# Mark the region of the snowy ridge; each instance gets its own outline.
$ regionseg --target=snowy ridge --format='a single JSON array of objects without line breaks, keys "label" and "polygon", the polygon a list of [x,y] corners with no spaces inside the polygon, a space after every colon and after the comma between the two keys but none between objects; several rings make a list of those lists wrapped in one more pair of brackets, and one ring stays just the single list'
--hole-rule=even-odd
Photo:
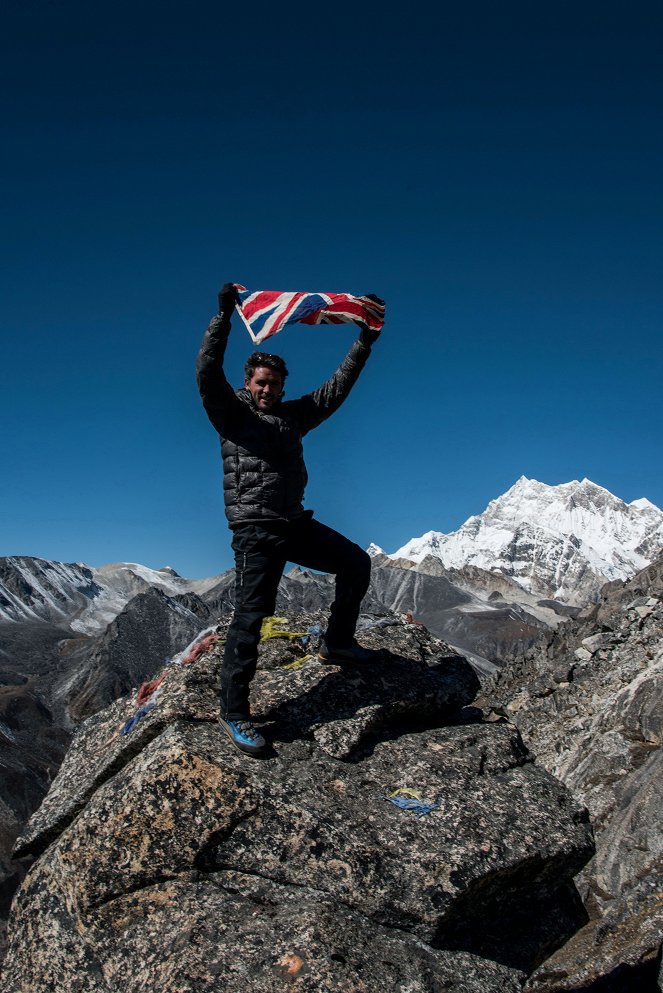
[{"label": "snowy ridge", "polygon": [[583,602],[593,595],[605,580],[626,579],[648,564],[663,549],[663,512],[644,497],[629,504],[587,479],[551,486],[522,476],[505,494],[490,502],[482,514],[471,517],[455,532],[448,534],[432,531],[412,540],[389,556],[420,562],[428,555],[436,556],[447,569],[471,565],[510,576],[526,590],[570,602]]},{"label": "snowy ridge", "polygon": [[69,564],[25,556],[0,558],[0,621],[49,621],[68,626],[75,633],[87,635],[103,631],[133,597],[154,587],[161,589],[166,595],[175,596],[190,592],[202,593],[216,585],[221,577],[217,576],[199,580],[185,580],[169,568],[157,570],[135,563],[117,563],[94,569],[81,563]]},{"label": "snowy ridge", "polygon": [[82,605],[99,592],[91,570],[84,565],[55,562],[23,556],[0,559],[0,619],[14,621],[27,619],[31,620],[67,618],[77,605]]}]

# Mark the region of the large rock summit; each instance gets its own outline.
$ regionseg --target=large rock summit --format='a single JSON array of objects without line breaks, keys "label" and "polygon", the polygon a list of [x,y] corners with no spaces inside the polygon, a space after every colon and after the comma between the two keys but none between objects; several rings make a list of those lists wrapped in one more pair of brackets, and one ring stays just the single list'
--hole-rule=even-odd
[{"label": "large rock summit", "polygon": [[206,991],[352,993],[520,990],[526,977],[587,920],[572,879],[594,852],[586,813],[559,782],[531,761],[517,730],[507,722],[485,723],[470,705],[479,685],[473,669],[419,625],[386,618],[365,630],[361,640],[384,651],[381,663],[367,672],[322,665],[315,655],[315,616],[293,616],[267,633],[253,696],[254,714],[272,745],[261,761],[238,754],[218,728],[216,688],[221,642],[210,637],[163,669],[152,682],[88,719],[80,728],[47,797],[17,842],[17,853],[37,857],[14,900],[1,993],[202,993]]}]

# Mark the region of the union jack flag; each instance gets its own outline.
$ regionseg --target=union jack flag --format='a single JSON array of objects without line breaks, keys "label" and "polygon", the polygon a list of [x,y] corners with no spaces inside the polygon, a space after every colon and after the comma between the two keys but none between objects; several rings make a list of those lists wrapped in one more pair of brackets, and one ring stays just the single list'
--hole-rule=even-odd
[{"label": "union jack flag", "polygon": [[378,331],[384,324],[385,305],[372,296],[355,296],[345,293],[289,292],[263,290],[251,292],[239,284],[234,284],[239,298],[236,308],[253,340],[257,344],[280,331],[285,325],[294,323],[317,324],[334,324],[360,322]]}]

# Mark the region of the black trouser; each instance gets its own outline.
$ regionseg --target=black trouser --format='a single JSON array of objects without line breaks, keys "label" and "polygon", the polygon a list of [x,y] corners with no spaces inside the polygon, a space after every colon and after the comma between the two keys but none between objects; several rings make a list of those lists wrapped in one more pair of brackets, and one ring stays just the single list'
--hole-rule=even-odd
[{"label": "black trouser", "polygon": [[353,641],[360,606],[370,581],[370,558],[361,548],[337,532],[312,519],[306,518],[270,528],[250,524],[235,529],[232,545],[236,564],[236,591],[234,615],[228,632],[221,674],[221,716],[232,721],[249,718],[249,685],[255,674],[257,662],[257,651],[262,620],[274,614],[278,584],[287,560],[309,569],[336,574],[335,600],[331,606],[326,638],[335,647],[348,647]]}]

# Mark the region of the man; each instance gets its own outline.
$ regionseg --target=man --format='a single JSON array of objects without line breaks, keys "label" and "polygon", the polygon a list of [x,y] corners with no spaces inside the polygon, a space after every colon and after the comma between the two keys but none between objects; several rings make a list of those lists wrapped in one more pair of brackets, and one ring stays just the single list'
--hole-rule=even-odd
[{"label": "man", "polygon": [[282,357],[255,351],[245,365],[245,389],[234,391],[224,375],[223,360],[237,296],[234,284],[225,284],[219,295],[219,314],[210,322],[197,359],[197,379],[205,410],[221,438],[224,478],[225,510],[233,536],[236,570],[235,610],[228,633],[221,673],[221,725],[239,750],[258,755],[267,744],[250,720],[249,687],[255,673],[262,620],[274,613],[278,584],[287,561],[336,575],[335,600],[331,607],[328,626],[318,654],[324,663],[361,666],[372,663],[380,654],[360,647],[354,637],[359,610],[370,581],[370,558],[359,546],[317,521],[301,505],[307,478],[301,438],[336,411],[345,400],[363,368],[379,333],[362,324],[358,339],[335,374],[316,391],[293,401],[283,401],[284,384],[288,373]]}]

